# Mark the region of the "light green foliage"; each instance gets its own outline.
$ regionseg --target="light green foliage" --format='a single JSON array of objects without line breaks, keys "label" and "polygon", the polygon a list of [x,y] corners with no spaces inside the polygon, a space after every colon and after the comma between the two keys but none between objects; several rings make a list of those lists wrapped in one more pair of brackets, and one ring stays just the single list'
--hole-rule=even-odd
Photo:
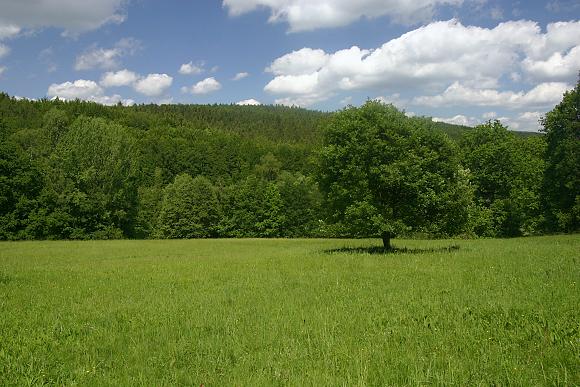
[{"label": "light green foliage", "polygon": [[281,170],[282,164],[271,152],[261,157],[260,163],[255,166],[255,175],[260,178],[265,180],[272,181],[276,180]]},{"label": "light green foliage", "polygon": [[476,207],[472,212],[472,229],[477,235],[490,236],[514,236],[535,233],[540,230],[540,202],[539,195],[544,166],[542,157],[545,146],[543,138],[531,137],[526,139],[517,137],[498,121],[491,121],[476,127],[465,135],[461,143],[465,166],[470,172],[470,177],[475,189]]},{"label": "light green foliage", "polygon": [[[580,303],[579,235],[502,240],[411,241],[395,240],[395,244],[411,251],[385,255],[328,250],[379,245],[379,241],[355,240],[201,240],[26,242],[0,243],[0,385],[215,386],[333,386],[342,385],[397,386],[408,385],[507,386],[580,385],[580,329],[577,310]],[[459,249],[448,251],[449,245],[457,245]]]},{"label": "light green foliage", "polygon": [[575,231],[580,230],[580,78],[575,88],[564,95],[562,102],[547,114],[543,122],[547,145],[546,160],[547,165],[543,183],[544,204],[548,229],[554,231]]},{"label": "light green foliage", "polygon": [[322,218],[321,204],[322,198],[317,185],[313,178],[305,176],[300,173],[291,173],[283,171],[277,179],[276,184],[283,202],[284,225],[283,229],[284,235],[289,237],[312,236],[318,233],[319,222]]},{"label": "light green foliage", "polygon": [[215,236],[219,219],[219,206],[215,188],[207,178],[200,176],[193,178],[187,174],[177,175],[174,182],[166,187],[163,192],[163,199],[154,233],[154,237],[167,238],[205,238]]},{"label": "light green foliage", "polygon": [[50,110],[44,115],[42,128],[43,134],[48,140],[52,148],[56,147],[60,139],[67,131],[70,123],[68,117],[64,111],[55,107]]},{"label": "light green foliage", "polygon": [[236,184],[224,187],[221,198],[223,216],[220,223],[220,236],[233,237],[278,237],[283,235],[285,220],[283,209],[284,204],[277,185],[273,182],[257,179],[253,175]]},{"label": "light green foliage", "polygon": [[[325,195],[332,221],[341,223],[348,235],[362,237],[380,235],[390,237],[409,231],[422,231],[440,234],[455,233],[462,229],[461,221],[467,220],[467,204],[462,200],[451,202],[454,198],[464,198],[468,192],[462,192],[462,188],[466,188],[459,164],[458,152],[451,141],[443,134],[424,127],[425,120],[411,120],[392,106],[370,100],[360,108],[351,107],[337,113],[326,132],[324,147],[321,152],[320,181],[321,188]],[[444,222],[451,219],[456,219],[451,225]]]},{"label": "light green foliage", "polygon": [[126,128],[100,118],[79,117],[61,138],[51,161],[53,174],[49,180],[49,186],[58,194],[58,207],[63,208],[72,217],[72,221],[63,232],[63,237],[76,238],[117,238],[132,234],[132,219],[136,209],[138,176],[136,143]]},{"label": "light green foliage", "polygon": [[153,235],[155,226],[157,222],[162,203],[163,203],[163,190],[165,186],[163,183],[163,170],[160,168],[156,168],[154,172],[152,182],[150,186],[140,186],[138,189],[138,206],[136,218],[135,235],[139,238],[146,238]]}]

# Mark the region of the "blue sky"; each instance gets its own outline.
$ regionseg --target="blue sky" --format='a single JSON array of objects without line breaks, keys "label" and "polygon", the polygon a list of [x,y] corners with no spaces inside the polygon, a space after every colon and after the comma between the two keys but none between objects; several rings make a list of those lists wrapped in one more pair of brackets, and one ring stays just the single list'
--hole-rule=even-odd
[{"label": "blue sky", "polygon": [[392,103],[411,114],[431,116],[438,120],[473,125],[497,117],[515,130],[538,130],[538,118],[560,101],[563,92],[575,85],[580,68],[580,2],[573,0],[527,1],[471,0],[167,0],[0,0],[0,90],[15,96],[30,98],[78,98],[104,103],[252,103],[297,105],[319,110],[337,110],[349,104],[358,105],[371,97]]}]

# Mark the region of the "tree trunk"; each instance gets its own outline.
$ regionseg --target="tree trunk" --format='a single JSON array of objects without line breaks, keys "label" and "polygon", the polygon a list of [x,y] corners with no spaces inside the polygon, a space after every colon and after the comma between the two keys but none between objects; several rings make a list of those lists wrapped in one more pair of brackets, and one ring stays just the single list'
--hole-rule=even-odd
[{"label": "tree trunk", "polygon": [[387,251],[392,249],[391,243],[390,243],[392,235],[391,233],[384,232],[382,235],[382,239],[384,247],[384,250]]}]

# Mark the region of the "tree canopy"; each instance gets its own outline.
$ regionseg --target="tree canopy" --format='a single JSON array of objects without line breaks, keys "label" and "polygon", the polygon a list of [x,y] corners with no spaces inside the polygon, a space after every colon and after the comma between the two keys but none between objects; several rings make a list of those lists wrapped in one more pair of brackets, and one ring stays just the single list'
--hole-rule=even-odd
[{"label": "tree canopy", "polygon": [[408,117],[392,107],[375,102],[333,113],[278,106],[195,105],[169,105],[105,106],[90,102],[76,101],[14,99],[0,92],[0,239],[64,239],[222,237],[385,237],[386,244],[395,235],[413,236],[419,233],[435,236],[455,235],[497,237],[578,230],[579,196],[578,157],[578,85],[544,120],[545,135],[523,136],[494,121],[472,128],[433,122],[429,117]]},{"label": "tree canopy", "polygon": [[386,249],[390,248],[390,238],[411,230],[450,234],[462,229],[461,223],[467,221],[466,188],[462,180],[462,175],[458,154],[454,145],[445,135],[429,129],[422,121],[410,119],[391,105],[387,105],[374,101],[369,101],[359,108],[350,107],[335,115],[325,134],[324,146],[320,156],[320,183],[332,219],[341,225],[346,235],[361,237],[382,237]]},{"label": "tree canopy", "polygon": [[546,168],[543,187],[544,200],[543,201],[548,229],[552,231],[576,231],[580,229],[580,76],[574,89],[566,92],[561,103],[548,113],[542,121],[546,135],[547,150],[545,155],[546,161]]}]

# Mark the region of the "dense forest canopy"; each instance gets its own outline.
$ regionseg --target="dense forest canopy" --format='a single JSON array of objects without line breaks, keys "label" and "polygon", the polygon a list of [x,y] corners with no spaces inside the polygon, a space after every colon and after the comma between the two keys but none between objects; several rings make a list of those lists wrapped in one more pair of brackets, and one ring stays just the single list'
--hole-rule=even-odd
[{"label": "dense forest canopy", "polygon": [[[138,238],[376,236],[388,229],[392,235],[428,234],[434,236],[512,236],[577,230],[580,205],[578,179],[579,154],[578,85],[544,120],[546,136],[517,135],[495,120],[473,128],[437,123],[426,117],[407,117],[392,106],[370,101],[361,108],[349,107],[335,114],[281,106],[171,105],[105,106],[90,102],[50,100],[19,100],[0,93],[0,239],[77,239]],[[393,211],[402,215],[392,219],[384,215]],[[364,175],[345,172],[356,170],[360,165]],[[346,153],[342,159],[337,152],[336,144]],[[407,196],[395,196],[405,186]],[[375,227],[363,218],[376,219]],[[366,126],[358,125],[364,116]]]}]

